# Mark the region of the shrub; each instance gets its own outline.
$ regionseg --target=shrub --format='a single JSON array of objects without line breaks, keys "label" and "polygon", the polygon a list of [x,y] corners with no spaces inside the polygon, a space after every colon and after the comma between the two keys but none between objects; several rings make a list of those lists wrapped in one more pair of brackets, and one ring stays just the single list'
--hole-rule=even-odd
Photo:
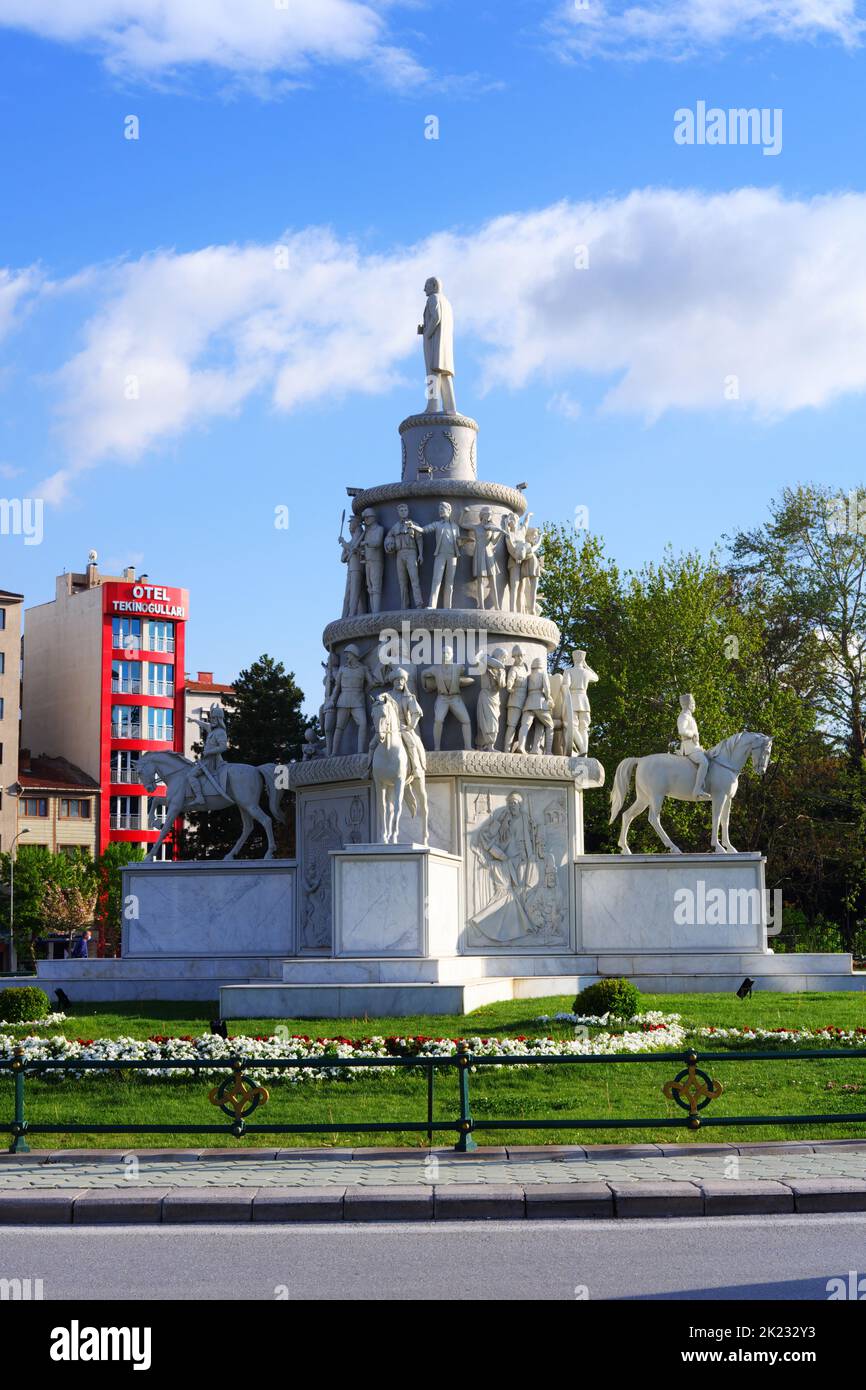
[{"label": "shrub", "polygon": [[615,1017],[627,1020],[639,1012],[642,1002],[640,991],[630,982],[621,978],[606,978],[583,989],[575,998],[573,1009],[576,1014],[587,1016],[599,1016],[610,1014]]},{"label": "shrub", "polygon": [[15,1023],[41,1019],[50,1013],[50,1002],[46,993],[38,987],[25,986],[23,987],[10,987],[0,990],[0,1022]]}]

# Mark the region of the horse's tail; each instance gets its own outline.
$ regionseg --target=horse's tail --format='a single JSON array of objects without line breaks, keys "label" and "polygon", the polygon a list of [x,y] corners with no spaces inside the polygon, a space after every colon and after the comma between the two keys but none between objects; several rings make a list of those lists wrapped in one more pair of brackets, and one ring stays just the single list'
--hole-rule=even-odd
[{"label": "horse's tail", "polygon": [[609,824],[612,824],[622,809],[630,784],[633,771],[640,760],[636,757],[628,757],[621,761],[617,768],[611,795],[611,811]]},{"label": "horse's tail", "polygon": [[278,784],[276,768],[277,764],[259,765],[258,770],[261,774],[265,782],[268,795],[268,809],[273,819],[279,823],[284,823],[286,818],[280,804],[285,787]]}]

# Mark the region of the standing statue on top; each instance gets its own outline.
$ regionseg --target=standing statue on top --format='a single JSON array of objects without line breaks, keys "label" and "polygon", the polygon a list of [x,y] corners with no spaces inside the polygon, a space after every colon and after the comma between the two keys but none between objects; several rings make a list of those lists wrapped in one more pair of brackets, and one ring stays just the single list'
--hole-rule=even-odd
[{"label": "standing statue on top", "polygon": [[454,367],[453,334],[453,312],[450,302],[442,291],[441,282],[437,277],[431,277],[425,283],[424,290],[427,297],[422,324],[418,325],[417,333],[423,336],[423,343],[427,390],[426,413],[456,413],[456,407],[453,385]]}]

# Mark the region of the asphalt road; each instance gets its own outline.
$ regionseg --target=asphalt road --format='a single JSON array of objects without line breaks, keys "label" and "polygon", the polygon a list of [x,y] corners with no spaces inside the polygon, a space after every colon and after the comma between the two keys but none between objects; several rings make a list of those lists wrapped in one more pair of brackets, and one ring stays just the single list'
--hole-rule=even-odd
[{"label": "asphalt road", "polygon": [[296,1300],[548,1300],[652,1298],[827,1300],[826,1280],[856,1270],[866,1275],[866,1214],[850,1215],[657,1220],[369,1225],[128,1227],[10,1228],[0,1229],[0,1278],[43,1278],[45,1299]]}]

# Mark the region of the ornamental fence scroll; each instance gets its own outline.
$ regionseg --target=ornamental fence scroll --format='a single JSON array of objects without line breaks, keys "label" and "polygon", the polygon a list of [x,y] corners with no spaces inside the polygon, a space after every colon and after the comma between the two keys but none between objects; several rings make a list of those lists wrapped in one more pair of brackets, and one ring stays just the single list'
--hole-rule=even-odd
[{"label": "ornamental fence scroll", "polygon": [[[866,1124],[866,1112],[723,1115],[705,1115],[706,1108],[726,1090],[705,1068],[716,1062],[735,1067],[743,1064],[866,1058],[866,1048],[712,1052],[678,1051],[557,1056],[533,1055],[476,1055],[462,1041],[452,1056],[395,1056],[333,1060],[333,1066],[327,1057],[268,1059],[261,1064],[249,1059],[109,1060],[58,1059],[28,1060],[19,1045],[11,1058],[0,1059],[0,1077],[9,1072],[13,1081],[14,1118],[0,1124],[0,1132],[11,1135],[9,1153],[29,1153],[28,1136],[40,1134],[231,1134],[238,1138],[256,1134],[424,1133],[431,1145],[435,1133],[457,1133],[455,1152],[470,1152],[478,1147],[474,1135],[485,1131],[594,1130],[725,1127],[732,1126]],[[497,1067],[664,1064],[679,1064],[680,1070],[660,1088],[662,1095],[684,1113],[652,1117],[495,1119],[473,1117],[470,1100],[470,1073]],[[229,1074],[208,1091],[208,1100],[228,1118],[226,1123],[202,1124],[31,1122],[26,1117],[25,1081],[59,1071],[73,1077],[85,1071],[214,1073],[224,1071]],[[426,1118],[417,1121],[335,1122],[320,1123],[248,1122],[249,1117],[269,1102],[271,1095],[249,1072],[312,1069],[334,1071],[381,1067],[426,1072]],[[456,1113],[449,1119],[434,1119],[435,1074],[439,1067],[455,1071],[457,1082]]]}]

